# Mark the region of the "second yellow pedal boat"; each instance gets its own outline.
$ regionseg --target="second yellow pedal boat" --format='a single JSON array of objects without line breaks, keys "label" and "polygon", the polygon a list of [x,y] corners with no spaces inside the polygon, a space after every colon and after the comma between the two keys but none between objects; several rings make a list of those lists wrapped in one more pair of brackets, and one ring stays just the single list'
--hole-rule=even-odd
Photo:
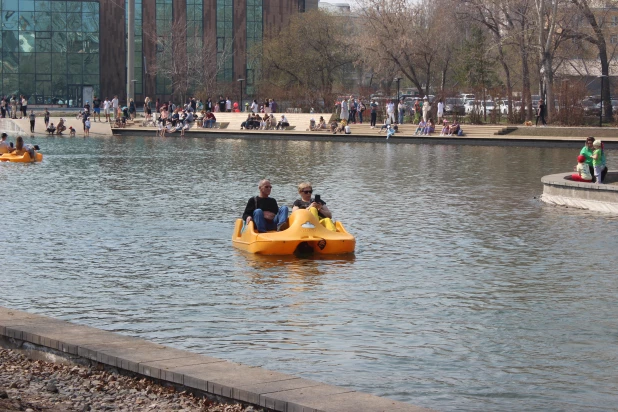
[{"label": "second yellow pedal boat", "polygon": [[28,163],[37,162],[41,162],[43,158],[42,154],[36,151],[35,155],[34,160],[27,151],[22,155],[18,155],[11,153],[7,153],[0,155],[0,162],[5,161],[9,162]]},{"label": "second yellow pedal boat", "polygon": [[241,218],[237,220],[232,238],[232,242],[235,247],[252,253],[268,255],[290,255],[300,251],[304,253],[311,252],[318,254],[340,254],[353,253],[355,248],[355,238],[347,232],[340,222],[335,222],[337,231],[330,231],[320,224],[318,219],[306,209],[301,209],[292,213],[289,218],[289,228],[276,232],[257,233],[253,220],[246,226]]}]

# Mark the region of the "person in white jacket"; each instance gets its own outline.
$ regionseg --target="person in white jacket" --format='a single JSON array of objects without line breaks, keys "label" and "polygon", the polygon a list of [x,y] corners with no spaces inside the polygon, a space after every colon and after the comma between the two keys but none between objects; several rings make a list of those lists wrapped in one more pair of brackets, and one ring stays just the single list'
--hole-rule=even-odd
[{"label": "person in white jacket", "polygon": [[347,98],[343,98],[341,102],[341,113],[340,118],[341,120],[345,120],[347,121],[349,117],[349,103]]},{"label": "person in white jacket", "polygon": [[389,124],[393,124],[396,123],[395,116],[395,105],[393,101],[392,100],[387,104],[386,108],[387,110],[387,119],[389,120]]},{"label": "person in white jacket", "polygon": [[431,106],[429,102],[427,97],[425,96],[423,100],[422,112],[423,114],[423,119],[426,123],[428,121],[431,108]]},{"label": "person in white jacket", "polygon": [[440,99],[437,106],[437,120],[438,118],[437,124],[442,122],[442,119],[444,115],[444,104],[442,99]]}]

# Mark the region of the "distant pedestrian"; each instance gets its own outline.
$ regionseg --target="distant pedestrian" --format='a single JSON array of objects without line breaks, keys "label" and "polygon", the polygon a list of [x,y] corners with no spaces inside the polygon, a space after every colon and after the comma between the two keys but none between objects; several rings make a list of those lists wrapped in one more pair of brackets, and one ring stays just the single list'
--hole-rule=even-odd
[{"label": "distant pedestrian", "polygon": [[347,98],[343,98],[341,102],[341,108],[340,119],[348,121],[349,119],[349,103]]},{"label": "distant pedestrian", "polygon": [[116,94],[112,100],[112,108],[115,120],[116,119],[119,117],[119,101],[117,96]]},{"label": "distant pedestrian", "polygon": [[541,119],[543,127],[544,126],[546,126],[545,113],[545,105],[542,99],[541,98],[538,102],[537,114],[535,127],[538,126],[539,119]]},{"label": "distant pedestrian", "polygon": [[371,128],[375,128],[377,119],[377,109],[378,105],[374,98],[374,100],[370,103],[371,112],[370,113],[371,117],[370,120],[370,124]]},{"label": "distant pedestrian", "polygon": [[10,100],[10,117],[13,119],[17,119],[17,102],[14,95],[13,95]]},{"label": "distant pedestrian", "polygon": [[27,109],[28,101],[25,96],[22,96],[21,104],[22,114],[23,112],[23,117],[26,117],[27,115]]},{"label": "distant pedestrian", "polygon": [[426,95],[423,99],[422,109],[422,113],[423,119],[426,123],[429,119],[430,112],[431,110],[431,106],[427,97]]},{"label": "distant pedestrian", "polygon": [[366,109],[366,107],[364,103],[361,98],[358,103],[358,111],[359,123],[362,124],[363,122],[363,116],[364,112]]},{"label": "distant pedestrian", "polygon": [[442,99],[440,99],[437,106],[437,115],[438,123],[442,123],[442,121],[444,114],[444,104]]},{"label": "distant pedestrian", "polygon": [[89,136],[89,131],[91,127],[90,117],[88,117],[84,123],[84,130],[85,136]]},{"label": "distant pedestrian", "polygon": [[403,98],[399,100],[398,107],[398,124],[403,124],[406,107],[405,103]]},{"label": "distant pedestrian", "polygon": [[46,107],[44,114],[44,121],[46,129],[48,128],[50,118],[50,114],[47,108]]},{"label": "distant pedestrian", "polygon": [[31,133],[34,133],[35,131],[35,121],[36,115],[35,115],[33,110],[32,109],[29,116],[30,124],[30,129]]},{"label": "distant pedestrian", "polygon": [[96,96],[94,96],[93,103],[93,113],[94,111],[93,121],[97,121],[97,117],[99,122],[101,122],[100,118],[100,114],[101,106],[102,103],[100,98]]},{"label": "distant pedestrian", "polygon": [[103,103],[103,107],[105,119],[105,122],[110,122],[110,113],[111,103],[107,97],[106,97]]},{"label": "distant pedestrian", "polygon": [[393,101],[391,99],[387,105],[386,109],[387,111],[387,117],[390,123],[390,124],[394,124],[396,122],[395,117],[395,105]]}]

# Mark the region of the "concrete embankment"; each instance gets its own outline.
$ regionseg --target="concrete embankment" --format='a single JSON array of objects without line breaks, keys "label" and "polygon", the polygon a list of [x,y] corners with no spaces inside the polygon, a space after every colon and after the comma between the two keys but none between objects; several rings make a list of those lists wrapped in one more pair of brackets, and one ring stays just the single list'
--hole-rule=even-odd
[{"label": "concrete embankment", "polygon": [[[417,126],[412,124],[401,124],[397,134],[387,141],[391,143],[475,145],[523,146],[546,147],[581,147],[587,136],[594,136],[603,140],[608,149],[618,148],[618,128],[610,127],[564,127],[560,126],[538,127],[503,125],[480,125],[462,124],[464,136],[440,136],[440,127],[436,126],[436,132],[429,136],[418,136],[414,135]],[[195,124],[185,133],[186,137],[209,138],[301,140],[318,141],[386,142],[385,133],[379,133],[380,125],[373,129],[367,123],[351,125],[351,135],[333,134],[326,130],[318,131],[309,131],[310,119],[316,120],[323,116],[327,121],[332,117],[331,113],[285,113],[292,127],[288,130],[241,130],[241,124],[246,118],[246,113],[216,113],[218,124],[223,128],[203,129]],[[156,136],[157,128],[143,125],[143,118],[140,113],[137,120],[128,124],[126,128],[113,128],[111,123],[94,121],[94,115],[91,119],[90,137],[105,137],[114,135],[131,136]],[[0,128],[7,131],[21,134],[26,137],[30,134],[29,119],[0,119]],[[76,131],[76,136],[84,136],[82,121],[74,115],[63,117],[67,126],[72,126]],[[46,134],[42,113],[36,111],[35,135]],[[52,113],[51,123],[57,124],[60,118]],[[166,137],[180,137],[180,132],[166,134]],[[66,130],[62,136],[69,136]]]},{"label": "concrete embankment", "polygon": [[85,361],[115,369],[122,373],[128,373],[149,378],[159,383],[179,386],[206,396],[266,408],[274,411],[289,412],[338,411],[342,412],[383,411],[423,411],[428,410],[416,406],[306,379],[257,367],[248,366],[172,348],[138,339],[81,325],[77,325],[43,316],[0,307],[0,343],[5,347],[28,349],[44,352],[51,358],[60,357],[81,363]]},{"label": "concrete embankment", "polygon": [[570,180],[572,172],[549,175],[542,178],[543,188],[543,193],[540,199],[547,203],[557,205],[602,212],[618,215],[618,172],[609,172],[606,177],[604,184],[600,184],[581,182]]}]

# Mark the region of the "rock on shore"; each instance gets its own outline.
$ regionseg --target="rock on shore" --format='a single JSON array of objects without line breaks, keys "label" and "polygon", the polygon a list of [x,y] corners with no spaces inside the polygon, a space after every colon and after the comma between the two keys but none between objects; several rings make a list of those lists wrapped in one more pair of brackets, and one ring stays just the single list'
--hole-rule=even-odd
[{"label": "rock on shore", "polygon": [[173,388],[158,385],[147,379],[137,379],[87,367],[66,365],[30,360],[17,351],[0,349],[0,411],[52,412],[77,411],[157,411],[166,412],[170,411],[231,412],[241,412],[258,411],[251,407],[245,408],[239,405],[218,404],[185,392],[178,392]]}]

